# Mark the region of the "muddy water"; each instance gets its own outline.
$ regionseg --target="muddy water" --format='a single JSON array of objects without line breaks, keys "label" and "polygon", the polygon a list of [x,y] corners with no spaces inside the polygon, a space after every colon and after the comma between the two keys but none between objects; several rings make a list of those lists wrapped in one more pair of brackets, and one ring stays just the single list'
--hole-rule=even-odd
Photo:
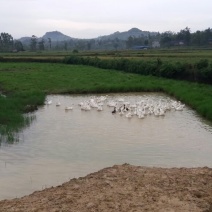
[{"label": "muddy water", "polygon": [[[35,112],[36,118],[29,128],[25,129],[20,135],[20,141],[14,145],[2,144],[0,148],[0,199],[9,199],[26,195],[36,190],[40,190],[44,188],[57,185],[75,177],[85,176],[87,174],[112,165],[117,164],[129,163],[133,165],[171,167],[192,167],[207,166],[212,167],[212,125],[200,117],[186,105],[183,111],[178,111],[172,110],[167,112],[165,116],[157,117],[153,115],[148,115],[143,119],[139,119],[134,116],[130,119],[120,115],[111,113],[113,108],[103,105],[103,111],[98,112],[95,108],[90,111],[82,111],[77,103],[90,99],[90,95],[62,96],[55,96],[57,95],[47,97],[52,100],[52,105],[46,105]],[[154,101],[165,100],[170,100],[170,98],[162,94],[153,94],[134,93],[132,94],[109,94],[109,99],[125,98],[126,101],[133,102],[148,98]],[[65,106],[72,106],[73,103],[73,110],[65,111]],[[56,101],[61,101],[61,106],[56,107]]]}]

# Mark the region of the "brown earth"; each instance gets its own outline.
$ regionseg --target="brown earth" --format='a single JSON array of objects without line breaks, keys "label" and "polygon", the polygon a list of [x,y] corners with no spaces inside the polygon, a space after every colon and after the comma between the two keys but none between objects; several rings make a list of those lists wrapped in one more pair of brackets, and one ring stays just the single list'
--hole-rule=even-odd
[{"label": "brown earth", "polygon": [[186,211],[197,212],[201,211],[206,212],[212,212],[212,168],[202,167],[204,168],[152,168],[128,165],[129,164],[117,165],[104,169],[81,178],[73,179],[68,182],[56,187],[48,188],[41,191],[37,191],[30,195],[10,200],[6,200],[0,201],[0,212],[63,212],[72,212],[105,211],[110,212],[127,211],[125,212],[137,211],[178,212]]}]

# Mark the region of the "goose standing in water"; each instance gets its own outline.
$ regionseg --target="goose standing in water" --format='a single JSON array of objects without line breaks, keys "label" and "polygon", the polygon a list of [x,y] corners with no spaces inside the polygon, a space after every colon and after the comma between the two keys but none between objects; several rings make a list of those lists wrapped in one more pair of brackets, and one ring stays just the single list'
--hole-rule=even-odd
[{"label": "goose standing in water", "polygon": [[116,112],[116,107],[114,107],[114,111],[113,109],[112,114],[115,114]]}]

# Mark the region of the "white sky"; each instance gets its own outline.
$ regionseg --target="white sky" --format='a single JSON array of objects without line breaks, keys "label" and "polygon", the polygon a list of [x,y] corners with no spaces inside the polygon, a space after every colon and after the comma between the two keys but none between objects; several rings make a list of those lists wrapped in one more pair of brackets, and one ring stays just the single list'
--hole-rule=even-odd
[{"label": "white sky", "polygon": [[193,33],[197,30],[204,30],[208,28],[212,28],[212,0],[104,0],[106,1],[98,0],[0,0],[0,32],[6,32],[10,34],[16,39],[22,37],[36,35],[37,37],[41,37],[47,32],[56,30],[75,38],[92,38],[113,33],[116,31],[126,31],[134,27],[138,28],[144,31],[154,31],[159,32],[170,31],[177,32],[188,26]]}]

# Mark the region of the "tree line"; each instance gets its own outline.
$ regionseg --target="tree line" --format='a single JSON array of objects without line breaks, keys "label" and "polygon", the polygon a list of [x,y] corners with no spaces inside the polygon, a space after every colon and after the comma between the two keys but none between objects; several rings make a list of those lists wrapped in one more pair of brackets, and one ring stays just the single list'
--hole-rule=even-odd
[{"label": "tree line", "polygon": [[162,33],[160,36],[160,39],[161,45],[166,47],[179,45],[192,46],[207,46],[212,44],[212,29],[210,28],[200,31],[199,30],[193,33],[191,33],[190,28],[186,27],[186,28],[177,33],[170,32],[170,31]]},{"label": "tree line", "polygon": [[200,31],[199,30],[193,33],[192,34],[190,28],[186,27],[187,28],[183,29],[176,33],[171,31],[167,31],[162,33],[158,33],[155,35],[150,35],[150,34],[146,37],[134,37],[130,36],[126,42],[126,46],[128,49],[133,47],[134,46],[144,45],[145,46],[150,46],[152,45],[154,41],[158,41],[160,43],[160,47],[164,47],[183,46],[212,46],[212,29],[210,28]]},{"label": "tree line", "polygon": [[22,51],[24,50],[23,47],[22,43],[18,40],[14,40],[12,36],[8,33],[2,32],[0,35],[0,52],[7,52],[18,51]]},{"label": "tree line", "polygon": [[53,41],[49,38],[45,40],[34,35],[32,35],[29,42],[24,44],[19,40],[14,40],[12,36],[9,33],[3,32],[0,35],[0,52],[22,51],[25,50],[33,51],[56,50],[103,50],[113,50],[130,49],[136,46],[145,46],[152,47],[154,42],[158,42],[160,47],[164,48],[176,46],[200,46],[208,47],[212,46],[212,29],[210,28],[206,29],[202,31],[199,30],[193,33],[192,34],[190,28],[186,27],[187,28],[183,29],[176,33],[171,31],[167,31],[162,33],[150,34],[146,36],[142,36],[138,37],[129,36],[127,40],[122,40],[118,38],[112,39],[100,40],[102,39],[72,39],[64,41]]},{"label": "tree line", "polygon": [[[31,37],[29,46],[24,46],[22,42],[19,40],[14,40],[12,36],[8,33],[2,32],[0,35],[0,52],[17,52],[27,50],[34,51],[41,50],[39,51],[45,50],[44,44],[44,40],[42,38],[39,42],[38,39],[34,34],[32,37]],[[51,44],[51,41],[50,42]]]}]

